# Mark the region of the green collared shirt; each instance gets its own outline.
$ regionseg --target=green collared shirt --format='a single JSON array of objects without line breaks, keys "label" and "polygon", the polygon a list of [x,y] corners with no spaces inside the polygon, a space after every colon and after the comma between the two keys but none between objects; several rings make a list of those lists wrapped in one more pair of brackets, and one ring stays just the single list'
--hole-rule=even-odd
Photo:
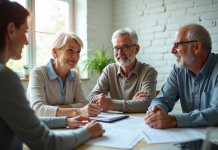
[{"label": "green collared shirt", "polygon": [[[151,101],[156,95],[156,82],[157,72],[154,68],[147,64],[139,62],[136,58],[136,63],[134,68],[132,72],[130,73],[128,77],[124,76],[119,65],[115,63],[108,65],[103,71],[99,79],[98,80],[96,85],[90,94],[87,99],[91,102],[93,101],[94,96],[99,94],[104,93],[105,95],[109,93],[111,98],[114,102],[114,110],[116,111],[129,112],[146,112],[148,107],[149,107]],[[149,99],[133,100],[132,99],[138,91],[146,91],[149,95]]]}]

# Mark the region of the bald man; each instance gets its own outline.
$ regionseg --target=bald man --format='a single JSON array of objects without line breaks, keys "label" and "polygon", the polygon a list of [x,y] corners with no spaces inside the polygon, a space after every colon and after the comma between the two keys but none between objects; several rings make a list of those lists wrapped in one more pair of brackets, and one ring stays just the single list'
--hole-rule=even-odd
[{"label": "bald man", "polygon": [[[192,24],[181,27],[176,33],[174,39],[174,45],[171,52],[176,58],[176,63],[173,68],[166,82],[163,86],[160,93],[153,99],[144,119],[145,119],[146,124],[153,128],[157,128],[160,129],[164,128],[181,127],[194,127],[201,126],[218,125],[218,54],[211,53],[212,46],[210,36],[207,30],[203,27],[197,24]],[[180,98],[183,113],[179,114],[169,115],[168,112],[172,111],[175,104]]]}]

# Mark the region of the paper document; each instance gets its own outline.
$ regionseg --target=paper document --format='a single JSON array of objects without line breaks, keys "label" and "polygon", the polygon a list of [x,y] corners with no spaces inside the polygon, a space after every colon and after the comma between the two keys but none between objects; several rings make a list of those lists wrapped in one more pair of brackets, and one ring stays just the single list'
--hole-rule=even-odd
[{"label": "paper document", "polygon": [[130,116],[124,115],[113,114],[107,113],[102,113],[97,116],[95,117],[88,117],[92,120],[94,120],[106,122],[111,122],[122,119],[127,118]]},{"label": "paper document", "polygon": [[98,146],[102,146],[115,148],[126,149],[131,149],[142,139],[142,135],[140,135],[140,133],[135,132],[131,131],[123,130],[112,129],[106,128],[106,132],[104,133],[102,137],[100,137],[92,139],[85,143],[86,144],[94,145]]},{"label": "paper document", "polygon": [[179,128],[161,129],[157,129],[149,128],[151,129],[147,129],[141,130],[141,132],[144,138],[149,144],[160,143],[180,142],[190,140],[202,138],[202,140],[205,136],[197,131],[190,128]]}]

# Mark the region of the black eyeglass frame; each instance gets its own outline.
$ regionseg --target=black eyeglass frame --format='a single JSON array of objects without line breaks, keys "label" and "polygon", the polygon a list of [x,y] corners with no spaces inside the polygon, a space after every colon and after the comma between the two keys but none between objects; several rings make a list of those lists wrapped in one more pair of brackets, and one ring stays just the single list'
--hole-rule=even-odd
[{"label": "black eyeglass frame", "polygon": [[194,40],[191,40],[193,41],[181,42],[177,43],[173,43],[174,47],[177,49],[179,44],[187,43],[196,42],[198,41]]},{"label": "black eyeglass frame", "polygon": [[[138,44],[133,44],[135,45],[131,45],[127,46],[129,45],[122,46],[118,48],[117,46],[117,48],[115,47],[114,47],[111,49],[115,52],[113,53],[118,53],[119,49],[121,49],[122,52],[126,52],[128,50],[129,47],[136,46]],[[123,51],[123,47],[126,47],[127,49],[127,50]],[[115,51],[115,48],[118,49],[118,51]]]}]

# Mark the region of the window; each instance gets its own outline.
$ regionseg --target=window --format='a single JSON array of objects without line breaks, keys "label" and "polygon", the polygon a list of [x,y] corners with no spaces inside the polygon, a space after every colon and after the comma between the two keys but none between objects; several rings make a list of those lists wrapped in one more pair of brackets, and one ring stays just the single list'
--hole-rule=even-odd
[{"label": "window", "polygon": [[[27,63],[25,62],[26,52],[26,46],[24,46],[24,48],[22,50],[22,55],[21,53],[22,58],[19,60],[14,60],[10,59],[7,63],[6,66],[11,69],[15,71],[21,71],[23,70],[23,66]],[[27,8],[26,5],[26,0],[15,0],[24,7]]]},{"label": "window", "polygon": [[29,64],[31,69],[37,66],[45,65],[52,56],[51,51],[51,43],[54,36],[57,32],[64,31],[64,32],[73,31],[72,20],[73,20],[72,15],[73,9],[72,11],[72,6],[73,0],[12,0],[21,4],[31,12],[31,18],[29,22],[29,28],[27,36],[30,45],[24,47],[22,54],[22,59],[18,61],[10,60],[6,65],[14,71],[21,72],[24,64]]}]

